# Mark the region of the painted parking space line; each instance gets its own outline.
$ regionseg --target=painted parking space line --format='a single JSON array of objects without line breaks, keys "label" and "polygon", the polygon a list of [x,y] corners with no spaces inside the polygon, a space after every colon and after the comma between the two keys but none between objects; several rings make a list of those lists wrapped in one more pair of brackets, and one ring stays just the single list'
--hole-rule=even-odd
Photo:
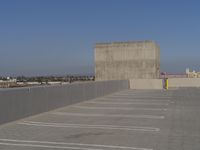
[{"label": "painted parking space line", "polygon": [[98,98],[100,99],[95,99],[91,101],[105,101],[112,102],[110,101],[121,102],[155,102],[164,103],[168,102],[168,103],[172,101],[170,100],[155,100],[141,99],[131,99],[133,98],[127,99],[121,99],[123,98],[118,99],[114,98],[116,99],[110,98]]},{"label": "painted parking space line", "polygon": [[62,149],[77,150],[105,150],[103,149],[88,148],[74,147],[60,146],[55,146],[45,145],[31,144],[27,144],[13,143],[4,142],[0,142],[0,145],[12,146],[25,147],[39,148],[43,148],[58,149]]},{"label": "painted parking space line", "polygon": [[159,100],[161,101],[164,100],[162,101],[167,100],[165,101],[170,100],[173,98],[168,99],[170,98],[163,98],[149,97],[142,97],[138,96],[136,97],[126,96],[127,97],[114,96],[110,97],[112,96],[108,97],[104,97],[96,98],[97,99],[103,99],[101,98],[106,99],[123,99],[121,98],[126,99],[132,99],[132,100],[136,99],[141,100],[139,99],[152,100]]},{"label": "painted parking space line", "polygon": [[[26,140],[8,139],[0,139],[0,145],[14,146],[31,147],[49,148],[56,149],[69,149],[86,150],[109,150],[113,149],[134,150],[154,150],[150,148],[142,148],[132,147],[120,146],[108,145],[92,144],[74,143],[56,142],[44,141]],[[79,146],[81,147],[76,147]]]},{"label": "painted parking space line", "polygon": [[154,94],[146,93],[133,93],[135,94],[127,93],[115,93],[117,94],[107,95],[107,97],[118,96],[133,96],[148,97],[159,97],[164,98],[162,97],[167,98],[172,98],[172,96],[170,95]]},{"label": "painted parking space line", "polygon": [[118,102],[129,103],[133,102],[131,103],[135,102],[133,103],[160,103],[158,104],[167,103],[174,103],[174,102],[173,100],[165,99],[167,100],[162,100],[156,99],[158,100],[152,99],[135,99],[131,98],[127,99],[126,97],[126,99],[122,98],[118,99],[120,98],[114,98],[116,99],[112,98],[102,98],[104,97],[101,98],[92,100],[90,101],[97,102]]},{"label": "painted parking space line", "polygon": [[138,99],[155,99],[168,100],[173,99],[170,97],[159,97],[149,96],[143,97],[145,96],[132,96],[128,95],[130,96],[108,96],[104,98],[125,98]]},{"label": "painted parking space line", "polygon": [[131,118],[136,118],[151,119],[163,119],[166,117],[162,116],[146,115],[131,115],[115,114],[94,114],[84,113],[86,114],[82,113],[75,113],[59,112],[54,112],[50,114],[56,115],[71,116],[86,117],[112,117],[110,118],[114,117]]},{"label": "painted parking space line", "polygon": [[125,105],[169,105],[169,103],[153,103],[149,102],[151,103],[147,102],[149,103],[145,102],[107,102],[93,101],[86,101],[88,102],[84,102],[82,103],[93,104],[112,104],[116,105],[114,104]]},{"label": "painted parking space line", "polygon": [[19,123],[17,123],[21,125],[36,126],[52,127],[61,128],[78,128],[91,129],[95,129],[112,130],[116,130],[133,131],[156,132],[160,131],[160,129],[159,128],[149,127],[132,126],[124,126],[108,125],[96,125],[80,124],[75,124],[61,123],[57,123],[41,122],[28,121],[24,121]]},{"label": "painted parking space line", "polygon": [[136,108],[130,107],[96,107],[82,106],[75,105],[70,107],[81,109],[89,109],[98,110],[96,109],[100,110],[98,109],[103,110],[142,110],[157,111],[167,111],[167,109],[165,108],[146,108],[134,107]]}]

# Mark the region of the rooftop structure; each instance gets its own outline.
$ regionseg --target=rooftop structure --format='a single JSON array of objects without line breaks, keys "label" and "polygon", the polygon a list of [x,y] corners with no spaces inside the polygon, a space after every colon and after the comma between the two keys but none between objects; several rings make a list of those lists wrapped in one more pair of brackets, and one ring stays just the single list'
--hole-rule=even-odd
[{"label": "rooftop structure", "polygon": [[127,42],[123,42],[101,43],[97,43],[95,47],[95,76],[96,80],[115,80],[122,79],[143,78],[159,78],[160,66],[160,51],[159,47],[155,42],[151,41],[131,41]]}]

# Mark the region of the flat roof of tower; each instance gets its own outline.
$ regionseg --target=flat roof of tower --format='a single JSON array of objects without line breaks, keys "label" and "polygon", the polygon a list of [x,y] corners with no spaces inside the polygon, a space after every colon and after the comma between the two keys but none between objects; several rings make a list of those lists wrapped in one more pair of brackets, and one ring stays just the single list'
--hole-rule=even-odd
[{"label": "flat roof of tower", "polygon": [[95,44],[96,47],[101,46],[113,46],[117,45],[115,46],[124,45],[137,44],[152,43],[153,43],[157,45],[157,43],[155,41],[151,40],[146,40],[142,41],[125,41],[119,42],[121,41],[116,42],[118,41],[114,42],[100,42]]}]

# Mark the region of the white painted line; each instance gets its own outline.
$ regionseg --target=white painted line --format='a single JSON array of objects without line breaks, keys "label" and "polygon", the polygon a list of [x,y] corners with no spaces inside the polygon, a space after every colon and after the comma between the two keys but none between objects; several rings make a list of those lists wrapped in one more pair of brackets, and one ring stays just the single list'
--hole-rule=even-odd
[{"label": "white painted line", "polygon": [[140,95],[136,96],[137,95],[133,96],[128,95],[126,96],[108,96],[104,98],[125,98],[138,99],[161,99],[166,100],[164,99],[168,100],[173,98],[171,97],[162,97],[148,96],[138,96]]},{"label": "white painted line", "polygon": [[130,126],[123,126],[107,125],[96,125],[80,124],[75,124],[59,123],[55,123],[41,122],[25,121],[20,123],[17,123],[22,125],[39,126],[53,127],[62,128],[79,128],[96,129],[113,130],[119,130],[136,131],[142,131],[157,132],[161,130],[159,128],[149,127]]},{"label": "white painted line", "polygon": [[174,97],[170,95],[158,94],[144,93],[133,93],[135,94],[127,93],[122,94],[124,93],[119,94],[121,93],[116,93],[118,94],[114,94],[106,96],[106,97],[119,96],[133,96],[148,97],[156,97],[167,98],[171,98]]},{"label": "white painted line", "polygon": [[128,105],[170,105],[167,103],[154,103],[140,102],[104,102],[92,101],[88,101],[83,103],[96,104],[113,104]]},{"label": "white painted line", "polygon": [[122,117],[127,118],[139,118],[154,119],[163,119],[166,117],[162,116],[146,115],[130,115],[114,114],[89,114],[79,113],[75,113],[59,112],[55,112],[50,114],[59,115],[70,116],[74,116],[89,117],[120,117],[124,118]]},{"label": "white painted line", "polygon": [[96,99],[99,99],[103,98],[112,99],[123,99],[121,98],[126,99],[138,99],[151,100],[155,99],[156,100],[162,100],[160,101],[165,100],[172,100],[168,98],[164,98],[150,97],[142,97],[138,96],[134,97],[129,96],[128,98],[128,96],[126,97],[114,96],[110,97],[112,96],[108,97],[100,97]]},{"label": "white painted line", "polygon": [[[108,145],[104,145],[90,144],[74,143],[57,142],[41,141],[34,141],[24,140],[8,139],[0,139],[1,143],[2,141],[5,142],[11,142],[22,143],[41,144],[56,145],[64,145],[68,146],[66,145],[77,146],[84,146],[91,147],[92,149],[93,150],[100,150],[98,149],[93,149],[96,147],[105,148],[123,149],[130,150],[152,150],[154,149],[144,148],[128,147],[124,146],[120,146]],[[0,144],[1,145],[8,145],[8,146],[13,143],[5,143]],[[12,145],[15,146],[21,146],[19,145]],[[92,148],[93,146],[94,148]],[[67,149],[66,147],[65,149]]]},{"label": "white painted line", "polygon": [[44,148],[59,149],[63,149],[78,150],[102,150],[104,149],[100,149],[88,148],[74,147],[59,146],[55,146],[45,145],[31,144],[20,144],[16,143],[18,144],[12,143],[4,143],[0,142],[0,145],[13,146],[27,147],[31,147]]},{"label": "white painted line", "polygon": [[158,102],[163,103],[161,102],[165,103],[168,102],[168,103],[172,101],[170,100],[154,100],[140,99],[116,99],[102,98],[98,98],[100,99],[95,99],[91,101],[100,101],[105,102],[103,101],[113,102],[111,101],[120,102]]},{"label": "white painted line", "polygon": [[102,110],[100,109],[105,110],[141,110],[156,111],[167,111],[167,109],[163,108],[144,108],[136,107],[138,108],[128,107],[96,107],[84,106],[72,105],[74,106],[70,106],[74,108],[85,109],[94,109],[95,110],[99,109]]},{"label": "white painted line", "polygon": [[173,96],[171,94],[159,93],[144,92],[139,92],[135,93],[137,92],[131,93],[133,92],[129,92],[125,93],[115,93],[111,95],[108,96],[117,95],[132,95],[145,96],[149,95],[152,96],[168,97],[169,97]]}]

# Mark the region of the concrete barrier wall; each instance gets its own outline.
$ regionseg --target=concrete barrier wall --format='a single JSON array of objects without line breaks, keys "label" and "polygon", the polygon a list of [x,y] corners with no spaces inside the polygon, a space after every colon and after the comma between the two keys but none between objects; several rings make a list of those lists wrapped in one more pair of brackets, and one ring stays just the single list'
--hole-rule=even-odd
[{"label": "concrete barrier wall", "polygon": [[169,80],[169,88],[185,87],[200,87],[200,78],[171,78],[167,79]]},{"label": "concrete barrier wall", "polygon": [[161,79],[130,79],[130,89],[163,89],[163,80]]},{"label": "concrete barrier wall", "polygon": [[19,119],[44,112],[76,103],[83,101],[110,94],[111,93],[127,89],[129,88],[129,80],[120,80],[118,81],[101,81],[97,82],[79,83],[72,84],[59,86],[47,86],[41,87],[21,88],[0,90],[0,124],[1,124]]}]

